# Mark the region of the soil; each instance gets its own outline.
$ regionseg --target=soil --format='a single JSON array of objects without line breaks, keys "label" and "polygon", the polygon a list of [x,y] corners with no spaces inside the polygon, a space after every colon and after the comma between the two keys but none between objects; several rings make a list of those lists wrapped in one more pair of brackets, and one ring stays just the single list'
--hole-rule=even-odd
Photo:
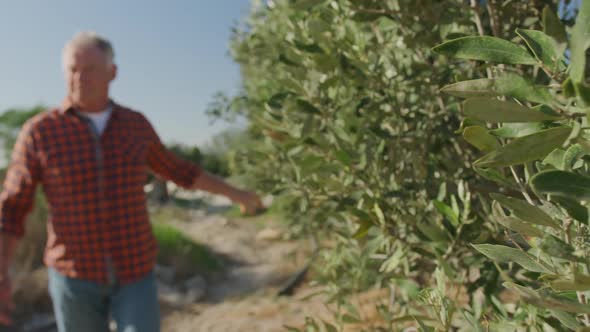
[{"label": "soil", "polygon": [[[189,223],[173,223],[177,228],[183,230],[185,234],[225,256],[232,258],[233,262],[226,267],[224,275],[208,285],[205,299],[198,303],[181,306],[163,306],[163,331],[222,331],[226,332],[237,331],[285,331],[285,325],[301,325],[306,317],[317,311],[324,299],[302,300],[302,295],[309,295],[311,289],[301,287],[299,293],[296,297],[277,297],[278,290],[305,264],[309,256],[305,242],[287,241],[272,236],[266,239],[262,234],[270,234],[267,229],[276,229],[276,222],[269,220],[229,219],[217,216],[211,216]],[[315,301],[316,307],[310,304]]]}]

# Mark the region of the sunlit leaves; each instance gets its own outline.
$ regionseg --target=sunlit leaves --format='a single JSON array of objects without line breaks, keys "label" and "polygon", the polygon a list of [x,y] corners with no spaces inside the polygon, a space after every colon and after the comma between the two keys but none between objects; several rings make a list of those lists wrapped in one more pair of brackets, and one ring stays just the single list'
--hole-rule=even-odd
[{"label": "sunlit leaves", "polygon": [[465,37],[452,40],[444,43],[433,48],[433,51],[461,59],[468,59],[488,61],[496,63],[513,64],[534,64],[537,62],[524,48],[505,40],[498,38],[485,36],[479,37]]}]

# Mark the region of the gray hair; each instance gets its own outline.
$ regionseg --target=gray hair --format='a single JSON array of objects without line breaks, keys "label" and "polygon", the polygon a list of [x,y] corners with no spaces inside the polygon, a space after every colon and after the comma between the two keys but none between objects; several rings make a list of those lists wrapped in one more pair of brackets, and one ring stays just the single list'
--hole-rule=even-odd
[{"label": "gray hair", "polygon": [[112,45],[110,41],[105,38],[94,32],[87,31],[85,32],[81,32],[76,34],[72,39],[68,41],[64,47],[63,52],[64,59],[67,52],[74,49],[85,47],[96,47],[106,55],[107,60],[110,64],[114,63],[114,53]]}]

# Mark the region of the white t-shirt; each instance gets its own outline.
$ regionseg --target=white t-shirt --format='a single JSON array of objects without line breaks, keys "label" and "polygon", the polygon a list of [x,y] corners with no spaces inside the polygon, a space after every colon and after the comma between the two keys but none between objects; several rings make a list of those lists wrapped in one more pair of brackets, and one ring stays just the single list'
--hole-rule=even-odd
[{"label": "white t-shirt", "polygon": [[106,127],[108,120],[109,119],[112,112],[112,108],[110,105],[108,108],[103,111],[99,112],[80,112],[80,116],[81,115],[91,120],[99,134],[100,136],[103,133]]}]

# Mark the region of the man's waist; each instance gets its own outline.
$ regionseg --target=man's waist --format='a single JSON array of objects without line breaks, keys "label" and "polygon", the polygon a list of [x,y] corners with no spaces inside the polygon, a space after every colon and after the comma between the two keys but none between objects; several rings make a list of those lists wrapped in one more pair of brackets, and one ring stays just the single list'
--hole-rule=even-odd
[{"label": "man's waist", "polygon": [[44,260],[45,265],[55,269],[63,275],[67,277],[94,281],[105,284],[121,284],[129,282],[141,277],[152,269],[155,263],[157,252],[157,247],[154,240],[154,245],[148,245],[136,246],[133,248],[119,248],[115,251],[106,251],[102,248],[98,248],[93,251],[81,253],[77,248],[58,245],[53,247],[48,247],[45,249]]}]

